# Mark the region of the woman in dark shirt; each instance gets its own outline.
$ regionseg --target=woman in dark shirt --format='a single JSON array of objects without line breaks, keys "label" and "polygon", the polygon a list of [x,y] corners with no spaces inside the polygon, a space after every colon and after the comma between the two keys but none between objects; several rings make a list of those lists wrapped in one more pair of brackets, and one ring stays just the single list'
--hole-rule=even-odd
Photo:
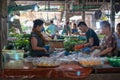
[{"label": "woman in dark shirt", "polygon": [[46,42],[47,42],[47,41],[41,33],[42,27],[43,29],[43,23],[45,22],[41,21],[43,20],[37,19],[36,20],[32,22],[34,23],[33,27],[30,38],[30,45],[31,51],[30,52],[30,56],[35,57],[37,57],[48,56],[47,51],[44,47]]}]

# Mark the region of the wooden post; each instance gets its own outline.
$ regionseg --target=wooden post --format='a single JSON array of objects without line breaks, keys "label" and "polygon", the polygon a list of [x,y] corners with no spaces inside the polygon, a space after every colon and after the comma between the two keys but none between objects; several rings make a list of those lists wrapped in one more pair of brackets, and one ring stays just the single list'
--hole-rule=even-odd
[{"label": "wooden post", "polygon": [[3,61],[2,50],[7,41],[7,13],[8,15],[7,10],[7,0],[1,0],[0,5],[0,13],[1,11],[0,16],[0,73],[3,69]]},{"label": "wooden post", "polygon": [[50,0],[48,0],[48,10],[50,10]]},{"label": "wooden post", "polygon": [[114,8],[115,4],[115,0],[111,0],[111,15],[110,19],[111,17],[111,22],[112,32],[114,32],[115,24],[115,9]]},{"label": "wooden post", "polygon": [[68,0],[65,0],[65,24],[68,19],[68,11],[69,13],[68,4]]},{"label": "wooden post", "polygon": [[[1,27],[2,20],[1,22],[2,17],[2,13],[0,13],[0,73],[2,70],[2,43],[1,45],[2,41],[2,33],[1,35],[2,31],[2,25]],[[2,12],[2,2],[0,2],[0,12]],[[4,0],[2,0],[2,1],[3,1]]]},{"label": "wooden post", "polygon": [[82,20],[85,21],[85,12],[84,8],[85,4],[85,0],[82,0]]},{"label": "wooden post", "polygon": [[67,14],[67,0],[65,0],[65,2],[64,7],[65,5],[64,10],[64,16],[65,20],[64,23],[66,23],[67,16],[66,18]]}]

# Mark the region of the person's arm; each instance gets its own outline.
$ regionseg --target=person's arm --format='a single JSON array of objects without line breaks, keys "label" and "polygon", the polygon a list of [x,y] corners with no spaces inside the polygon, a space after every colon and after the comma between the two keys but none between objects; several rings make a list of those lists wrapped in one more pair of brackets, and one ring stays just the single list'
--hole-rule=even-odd
[{"label": "person's arm", "polygon": [[88,43],[84,44],[84,47],[91,46],[92,46],[94,41],[92,37],[90,38]]},{"label": "person's arm", "polygon": [[37,42],[38,43],[36,38],[34,37],[32,37],[31,40],[32,49],[35,50],[42,50],[46,52],[47,52],[45,48],[39,47],[37,46]]},{"label": "person's arm", "polygon": [[98,55],[100,56],[103,55],[110,53],[113,49],[114,48],[110,47],[108,48],[107,48],[99,53]]},{"label": "person's arm", "polygon": [[100,52],[93,55],[94,56],[100,56],[110,53],[113,49],[114,48],[111,47],[107,48],[104,50]]},{"label": "person's arm", "polygon": [[90,48],[90,51],[92,51],[96,49],[100,49],[100,46],[92,46],[94,47]]},{"label": "person's arm", "polygon": [[103,55],[107,54],[111,52],[113,52],[111,51],[115,48],[116,44],[114,36],[110,36],[107,41],[107,45],[106,43],[107,48],[103,50],[99,53],[100,56]]}]

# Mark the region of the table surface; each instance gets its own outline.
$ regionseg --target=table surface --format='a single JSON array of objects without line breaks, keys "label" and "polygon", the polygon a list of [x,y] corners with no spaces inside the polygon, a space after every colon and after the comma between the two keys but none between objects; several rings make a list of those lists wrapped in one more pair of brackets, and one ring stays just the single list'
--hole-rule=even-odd
[{"label": "table surface", "polygon": [[103,66],[91,68],[86,68],[81,66],[77,64],[61,64],[61,65],[56,67],[46,68],[37,67],[33,66],[33,64],[29,62],[25,62],[21,60],[20,61],[16,61],[10,60],[12,61],[7,62],[4,67],[5,67],[4,71],[2,73],[2,77],[5,78],[13,77],[17,77],[20,78],[18,77],[33,78],[67,78],[82,79],[86,78],[88,76],[92,73],[92,74],[96,73],[94,74],[105,73],[120,73],[120,67],[113,67],[108,64],[103,65]]},{"label": "table surface", "polygon": [[25,62],[19,61],[10,61],[4,66],[5,68],[3,74],[2,72],[2,77],[4,78],[8,78],[12,77],[11,78],[15,77],[22,78],[20,77],[27,78],[67,78],[74,79],[72,78],[77,79],[82,79],[87,77],[92,72],[92,68],[84,68],[77,64],[61,64],[61,65],[56,67],[50,68],[49,67],[47,68],[36,67],[32,65],[32,63]]}]

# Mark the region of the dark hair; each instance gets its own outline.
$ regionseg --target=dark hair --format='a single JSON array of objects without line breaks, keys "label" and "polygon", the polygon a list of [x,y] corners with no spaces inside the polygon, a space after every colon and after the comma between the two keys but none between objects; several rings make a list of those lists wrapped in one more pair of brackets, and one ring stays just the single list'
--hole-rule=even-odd
[{"label": "dark hair", "polygon": [[53,20],[50,20],[50,23],[53,23]]},{"label": "dark hair", "polygon": [[87,28],[87,24],[84,22],[82,21],[78,23],[78,27],[81,26],[86,26]]},{"label": "dark hair", "polygon": [[34,32],[40,36],[43,41],[43,45],[45,45],[46,40],[45,39],[43,35],[42,36],[41,31],[37,31],[35,28],[38,26],[42,26],[44,22],[42,21],[44,20],[38,19],[37,19],[33,21],[34,25],[32,31],[33,32]]},{"label": "dark hair", "polygon": [[72,24],[76,26],[76,23],[74,23]]},{"label": "dark hair", "polygon": [[105,27],[103,28],[107,28],[111,29],[110,24],[108,21],[104,21],[100,22],[100,27],[102,28]]},{"label": "dark hair", "polygon": [[34,25],[32,26],[35,28],[38,26],[44,25],[42,24],[44,23],[43,20],[39,19],[37,19],[33,21]]},{"label": "dark hair", "polygon": [[118,22],[117,27],[120,27],[120,23],[119,24]]},{"label": "dark hair", "polygon": [[66,21],[66,25],[70,24],[69,23],[69,21]]}]

